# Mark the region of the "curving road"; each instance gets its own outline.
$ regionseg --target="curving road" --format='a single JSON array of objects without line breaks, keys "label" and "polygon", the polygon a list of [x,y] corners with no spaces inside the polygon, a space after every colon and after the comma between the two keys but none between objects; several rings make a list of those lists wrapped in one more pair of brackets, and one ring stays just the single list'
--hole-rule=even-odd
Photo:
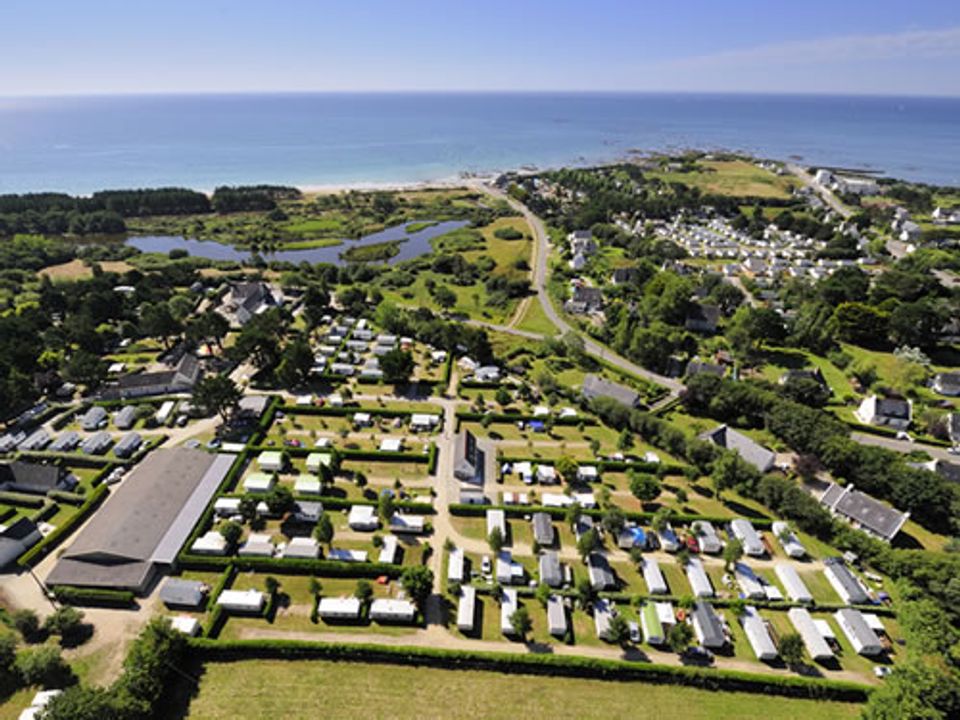
[{"label": "curving road", "polygon": [[[549,320],[557,327],[560,334],[575,333],[582,338],[586,352],[620,369],[650,381],[668,389],[669,395],[654,406],[671,401],[683,388],[683,384],[677,380],[653,372],[619,355],[568,324],[556,311],[547,291],[546,284],[549,249],[549,237],[542,220],[521,203],[495,188],[485,184],[477,183],[475,187],[497,198],[505,201],[524,217],[534,233],[534,261],[532,282],[543,310]],[[511,327],[485,324],[492,329],[533,338],[542,337],[535,334],[517,330]]]}]

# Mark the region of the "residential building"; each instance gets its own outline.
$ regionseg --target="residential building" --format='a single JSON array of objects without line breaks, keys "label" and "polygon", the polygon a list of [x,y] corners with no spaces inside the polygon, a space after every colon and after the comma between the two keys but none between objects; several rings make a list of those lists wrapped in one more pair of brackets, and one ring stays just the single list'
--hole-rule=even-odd
[{"label": "residential building", "polygon": [[870,598],[865,588],[861,582],[847,567],[841,558],[834,557],[823,560],[824,572],[831,585],[845,603],[853,605],[860,605],[870,603]]},{"label": "residential building", "polygon": [[841,486],[831,482],[820,498],[820,502],[834,514],[845,518],[854,526],[876,537],[889,542],[895,537],[909,518],[909,512],[903,513],[858,490],[852,485]]},{"label": "residential building", "polygon": [[639,403],[639,394],[624,386],[606,380],[595,374],[588,374],[584,379],[581,392],[585,399],[592,400],[601,397],[610,398],[628,407],[636,407]]},{"label": "residential building", "polygon": [[172,369],[154,372],[141,372],[124,375],[103,391],[103,397],[110,399],[124,399],[191,392],[202,375],[202,368],[197,356],[186,352]]},{"label": "residential building", "polygon": [[699,438],[725,449],[736,452],[747,462],[762,472],[766,472],[774,467],[776,456],[773,451],[761,445],[748,436],[724,424],[700,435]]},{"label": "residential building", "polygon": [[571,296],[564,304],[564,309],[571,314],[587,314],[596,312],[602,309],[603,305],[603,295],[599,288],[578,285],[573,288]]},{"label": "residential building", "polygon": [[766,548],[761,537],[751,523],[747,520],[738,518],[730,522],[729,526],[732,533],[741,543],[745,554],[752,557],[763,557],[766,553]]},{"label": "residential building", "polygon": [[876,395],[871,395],[863,400],[855,413],[857,419],[865,424],[891,427],[900,430],[906,430],[910,425],[912,418],[912,401],[898,398],[881,398]]},{"label": "residential building", "polygon": [[788,616],[792,624],[802,639],[808,653],[815,662],[828,662],[834,657],[834,653],[820,632],[812,617],[807,609],[794,607],[787,611]]},{"label": "residential building", "polygon": [[544,583],[551,587],[556,588],[561,587],[564,582],[564,577],[562,568],[558,553],[555,551],[546,551],[541,554],[538,561],[540,582]]},{"label": "residential building", "polygon": [[78,483],[77,478],[59,466],[47,462],[38,463],[18,460],[7,463],[0,463],[0,490],[22,493],[44,495],[53,490],[72,491]]},{"label": "residential building", "polygon": [[586,560],[589,578],[592,586],[595,590],[602,591],[616,588],[616,578],[605,556],[597,552],[593,552],[588,555]]},{"label": "residential building", "polygon": [[482,485],[488,481],[493,482],[496,477],[496,458],[494,450],[487,441],[478,439],[469,430],[463,430],[458,436],[455,442],[454,453],[454,474],[457,479],[478,485]]},{"label": "residential building", "polygon": [[510,588],[506,588],[501,591],[501,633],[508,636],[514,636],[516,632],[513,626],[512,620],[512,616],[519,606],[517,590]]},{"label": "residential building", "polygon": [[940,394],[948,396],[960,396],[960,372],[942,372],[935,376],[931,386],[934,391]]},{"label": "residential building", "polygon": [[223,315],[233,324],[241,326],[246,324],[254,317],[271,308],[282,306],[284,300],[281,291],[263,282],[244,282],[235,284],[230,288],[218,310]]},{"label": "residential building", "polygon": [[764,662],[769,662],[777,659],[778,653],[768,630],[766,623],[760,615],[755,607],[747,605],[739,619],[740,623],[757,659]]},{"label": "residential building", "polygon": [[562,637],[566,635],[568,628],[567,615],[565,606],[562,597],[555,595],[551,595],[548,600],[547,609],[548,631],[553,637]]},{"label": "residential building", "polygon": [[545,512],[533,513],[532,522],[534,540],[542,547],[549,547],[553,545],[555,541],[555,530],[553,525],[551,516]]},{"label": "residential building", "polygon": [[792,558],[799,559],[805,557],[807,553],[806,549],[797,537],[788,524],[782,521],[775,521],[771,527],[772,532],[787,555]]},{"label": "residential building", "polygon": [[704,647],[710,649],[722,648],[726,643],[726,638],[723,625],[710,603],[697,602],[694,606],[691,616],[694,632],[699,644]]},{"label": "residential building", "polygon": [[26,517],[22,517],[9,525],[0,525],[0,570],[15,562],[22,555],[40,541],[42,537],[38,527],[34,521]]},{"label": "residential building", "polygon": [[711,582],[700,560],[696,558],[690,558],[686,564],[685,571],[693,593],[695,597],[702,598],[712,597],[715,593]]},{"label": "residential building", "polygon": [[774,571],[779,579],[791,600],[802,603],[809,603],[813,602],[813,598],[810,592],[792,563],[782,562],[777,562],[774,566]]},{"label": "residential building", "polygon": [[833,615],[835,619],[857,653],[866,656],[875,656],[883,653],[883,646],[877,634],[869,625],[860,611],[850,608],[842,608]]}]

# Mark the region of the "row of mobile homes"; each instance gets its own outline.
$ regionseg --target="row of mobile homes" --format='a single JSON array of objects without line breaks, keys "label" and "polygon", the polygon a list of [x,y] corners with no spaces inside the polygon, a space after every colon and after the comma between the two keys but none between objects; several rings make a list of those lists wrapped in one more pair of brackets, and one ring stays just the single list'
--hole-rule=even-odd
[{"label": "row of mobile homes", "polygon": [[777,658],[778,654],[777,650],[770,635],[765,622],[754,606],[747,606],[740,618],[740,623],[757,659],[763,661],[771,661]]},{"label": "row of mobile homes", "polygon": [[599,599],[594,602],[593,612],[596,632],[599,639],[606,640],[611,640],[610,626],[615,613],[607,600],[603,599]]},{"label": "row of mobile homes", "polygon": [[666,594],[670,591],[668,587],[658,563],[655,559],[644,557],[642,560],[642,570],[644,581],[650,594]]},{"label": "row of mobile homes", "polygon": [[553,588],[558,588],[562,586],[564,582],[564,575],[562,566],[557,551],[546,551],[541,554],[538,561],[539,569],[539,578],[541,582]]},{"label": "row of mobile homes", "polygon": [[458,603],[457,618],[457,628],[462,632],[468,633],[474,631],[476,611],[476,589],[472,586],[467,585],[461,587],[461,595]]},{"label": "row of mobile homes", "polygon": [[465,578],[465,557],[462,549],[455,548],[450,551],[448,558],[448,566],[447,577],[448,583],[463,583]]},{"label": "row of mobile homes", "polygon": [[823,637],[808,610],[804,608],[795,607],[788,610],[788,616],[797,632],[801,637],[809,655],[816,662],[828,661],[833,658],[834,653]]},{"label": "row of mobile homes", "polygon": [[744,563],[740,562],[736,562],[734,566],[734,576],[739,587],[743,597],[754,599],[766,599],[766,593],[763,585],[752,569]]},{"label": "row of mobile homes", "polygon": [[696,558],[691,558],[688,562],[685,569],[692,590],[695,597],[702,598],[712,597],[714,594],[714,590],[708,575],[705,571],[702,562]]},{"label": "row of mobile homes", "polygon": [[262,612],[265,604],[265,594],[254,589],[248,590],[225,590],[221,592],[216,601],[217,606],[226,611],[241,613],[257,613]]},{"label": "row of mobile homes", "polygon": [[511,588],[507,588],[502,591],[501,606],[501,632],[505,635],[512,636],[516,634],[512,621],[512,617],[519,607],[518,594],[516,590]]},{"label": "row of mobile homes", "polygon": [[844,602],[854,605],[859,604],[866,604],[870,602],[869,595],[861,582],[849,569],[841,558],[828,558],[823,561],[825,574],[831,585]]},{"label": "row of mobile homes", "polygon": [[805,557],[807,553],[806,549],[786,522],[778,521],[772,524],[772,531],[786,554],[792,558],[799,559]]},{"label": "row of mobile homes", "polygon": [[643,607],[640,614],[640,618],[644,637],[649,644],[656,645],[662,645],[665,641],[666,635],[655,604],[651,602],[647,602]]},{"label": "row of mobile homes", "polygon": [[796,569],[789,563],[775,563],[774,570],[791,600],[802,603],[811,603],[813,599],[812,595],[806,586]]},{"label": "row of mobile homes", "polygon": [[371,601],[369,612],[370,619],[378,622],[397,623],[412,623],[416,615],[416,606],[409,600],[385,598],[378,598]]},{"label": "row of mobile homes", "polygon": [[598,553],[594,552],[588,555],[587,560],[587,566],[590,583],[595,590],[601,591],[616,588],[616,578],[608,562],[606,557]]},{"label": "row of mobile homes", "polygon": [[834,617],[856,652],[861,655],[870,656],[878,655],[884,650],[877,634],[866,621],[862,613],[852,608],[842,608],[835,613]]},{"label": "row of mobile homes", "polygon": [[696,521],[692,523],[691,528],[697,539],[701,552],[708,554],[719,554],[723,550],[723,545],[721,540],[713,525],[707,521]]},{"label": "row of mobile homes", "polygon": [[691,615],[694,631],[699,644],[704,647],[710,649],[722,648],[727,642],[722,623],[710,603],[699,602],[695,604]]},{"label": "row of mobile homes", "polygon": [[560,596],[555,595],[551,595],[548,601],[547,610],[548,630],[551,635],[555,637],[562,637],[566,635],[568,628],[567,615],[563,600]]},{"label": "row of mobile homes", "polygon": [[745,554],[754,557],[763,557],[766,553],[766,549],[760,536],[750,522],[744,519],[735,519],[730,522],[730,529],[734,536],[741,542]]},{"label": "row of mobile homes", "polygon": [[[389,534],[383,537],[383,541],[378,558],[379,563],[397,564],[399,559],[399,542],[397,536]],[[461,555],[462,558],[462,550]],[[462,565],[461,570],[462,573]]]},{"label": "row of mobile homes", "polygon": [[319,617],[325,620],[356,620],[360,618],[361,610],[361,602],[358,598],[352,597],[324,597],[320,599],[317,608],[317,613]]}]

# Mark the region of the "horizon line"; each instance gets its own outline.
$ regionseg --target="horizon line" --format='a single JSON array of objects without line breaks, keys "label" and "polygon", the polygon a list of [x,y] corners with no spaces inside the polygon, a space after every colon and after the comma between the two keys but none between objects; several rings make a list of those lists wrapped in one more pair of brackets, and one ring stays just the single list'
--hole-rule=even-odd
[{"label": "horizon line", "polygon": [[288,96],[329,95],[349,96],[370,95],[477,95],[534,95],[625,96],[629,95],[670,96],[761,97],[890,99],[918,99],[951,100],[960,99],[960,94],[902,93],[879,93],[847,91],[711,90],[572,89],[367,89],[352,90],[308,89],[276,90],[246,89],[242,90],[177,90],[45,93],[8,95],[0,93],[0,100],[109,99],[130,98],[197,97]]}]

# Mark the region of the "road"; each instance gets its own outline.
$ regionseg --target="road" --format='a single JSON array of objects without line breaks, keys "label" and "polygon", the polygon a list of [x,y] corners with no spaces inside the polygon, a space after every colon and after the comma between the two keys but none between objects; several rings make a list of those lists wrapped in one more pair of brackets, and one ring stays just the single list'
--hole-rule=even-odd
[{"label": "road", "polygon": [[746,301],[750,307],[757,308],[761,304],[749,289],[744,284],[739,276],[734,276],[725,278],[729,283],[741,291],[744,295]]},{"label": "road", "polygon": [[[549,249],[549,237],[542,220],[521,203],[487,184],[478,184],[474,186],[497,198],[505,201],[524,217],[534,234],[535,245],[532,283],[542,308],[547,317],[558,329],[558,333],[562,335],[573,332],[582,338],[586,352],[628,373],[638,376],[668,389],[669,395],[657,404],[668,402],[678,395],[683,388],[683,384],[675,379],[657,374],[624,358],[575,329],[564,320],[556,311],[549,296],[546,286]],[[522,332],[506,326],[487,326],[497,330],[514,331],[516,335]],[[525,336],[540,337],[533,333],[528,335],[524,332]]]},{"label": "road", "polygon": [[853,215],[853,211],[842,204],[836,196],[829,190],[818,185],[805,169],[797,165],[791,163],[787,163],[786,168],[789,172],[799,179],[802,183],[817,193],[829,207],[845,219],[849,218]]},{"label": "road", "polygon": [[947,448],[912,442],[868,433],[854,432],[850,436],[858,443],[877,446],[905,454],[918,451],[924,451],[932,458],[960,464],[960,456],[950,454]]}]

